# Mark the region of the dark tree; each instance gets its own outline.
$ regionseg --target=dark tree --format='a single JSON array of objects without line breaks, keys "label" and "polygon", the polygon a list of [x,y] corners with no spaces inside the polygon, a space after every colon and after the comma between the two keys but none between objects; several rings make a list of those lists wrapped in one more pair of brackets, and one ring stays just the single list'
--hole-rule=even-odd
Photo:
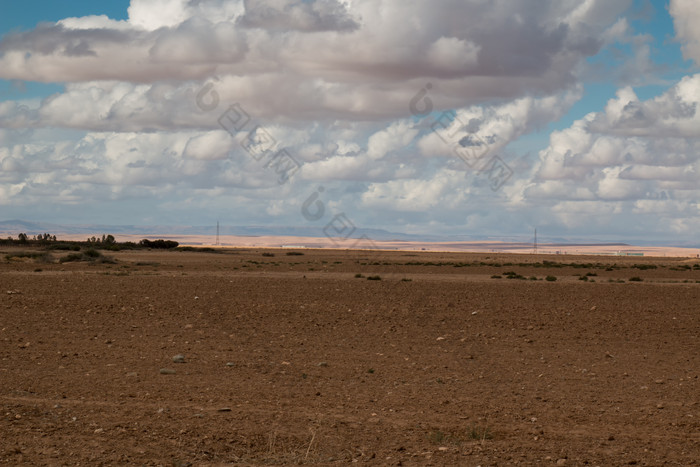
[{"label": "dark tree", "polygon": [[146,239],[144,239],[139,242],[140,246],[149,248],[160,249],[168,249],[175,248],[180,244],[176,241],[166,240],[160,239],[153,241]]}]

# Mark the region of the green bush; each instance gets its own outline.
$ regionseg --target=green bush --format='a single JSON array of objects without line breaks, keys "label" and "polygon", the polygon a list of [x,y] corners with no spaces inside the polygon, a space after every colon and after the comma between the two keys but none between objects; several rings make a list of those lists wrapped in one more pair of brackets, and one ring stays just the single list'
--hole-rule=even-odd
[{"label": "green bush", "polygon": [[546,277],[546,281],[551,281],[549,282],[557,281],[557,278],[554,276],[549,275]]},{"label": "green bush", "polygon": [[80,250],[80,246],[75,244],[61,243],[57,243],[59,244],[53,244],[48,246],[48,249],[52,250],[73,251],[78,251]]},{"label": "green bush", "polygon": [[71,253],[64,257],[59,259],[59,263],[76,262],[84,261],[87,262],[92,262],[108,264],[116,264],[116,260],[110,257],[104,256],[98,251],[93,249],[89,249],[84,252],[80,253]]},{"label": "green bush", "polygon": [[86,257],[91,258],[97,258],[101,256],[101,253],[94,249],[88,249],[83,253]]},{"label": "green bush", "polygon": [[83,259],[83,254],[79,253],[72,253],[64,257],[60,258],[59,262],[62,263],[80,261],[84,260]]}]

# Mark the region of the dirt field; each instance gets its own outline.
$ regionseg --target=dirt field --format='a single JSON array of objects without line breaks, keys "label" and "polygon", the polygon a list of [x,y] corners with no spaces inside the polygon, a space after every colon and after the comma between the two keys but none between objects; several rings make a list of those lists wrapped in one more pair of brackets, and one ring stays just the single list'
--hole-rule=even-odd
[{"label": "dirt field", "polygon": [[[298,464],[441,465],[697,465],[700,456],[700,267],[697,260],[665,258],[573,257],[491,254],[333,251],[237,250],[219,253],[146,251],[110,253],[117,263],[48,263],[38,259],[5,256],[20,251],[5,248],[0,258],[0,465],[79,465],[118,464],[165,465]],[[185,363],[172,361],[180,353]]]}]

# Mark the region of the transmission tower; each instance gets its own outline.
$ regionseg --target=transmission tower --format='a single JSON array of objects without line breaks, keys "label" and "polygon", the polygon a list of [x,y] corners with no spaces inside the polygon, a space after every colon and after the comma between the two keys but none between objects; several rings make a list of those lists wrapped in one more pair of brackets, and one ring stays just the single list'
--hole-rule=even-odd
[{"label": "transmission tower", "polygon": [[538,245],[537,242],[537,230],[535,227],[534,234],[534,254],[537,254]]}]

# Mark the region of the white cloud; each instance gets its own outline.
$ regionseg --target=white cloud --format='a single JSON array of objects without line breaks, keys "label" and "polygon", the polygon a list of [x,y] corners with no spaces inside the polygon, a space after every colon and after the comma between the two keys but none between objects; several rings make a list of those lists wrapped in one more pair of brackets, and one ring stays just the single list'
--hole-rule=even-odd
[{"label": "white cloud", "polygon": [[697,195],[700,184],[700,134],[698,118],[695,110],[700,102],[700,75],[684,77],[678,84],[655,98],[641,102],[631,88],[620,89],[616,97],[610,100],[602,112],[589,114],[566,129],[552,133],[549,147],[541,151],[531,183],[522,185],[522,202],[549,205],[558,220],[568,227],[597,226],[604,229],[606,224],[624,225],[627,219],[637,216],[636,227],[661,236],[672,224],[674,233],[689,235],[698,223],[686,221],[699,215]]},{"label": "white cloud", "polygon": [[472,42],[467,42],[454,37],[445,37],[443,36],[433,43],[428,50],[428,55],[431,62],[435,67],[448,70],[452,69],[456,72],[473,68],[478,62],[478,55],[481,48]]},{"label": "white cloud", "polygon": [[350,31],[356,29],[359,25],[350,15],[345,5],[335,0],[315,0],[311,1],[291,0],[245,0],[245,13],[237,20],[241,25],[270,30],[277,30],[285,32],[292,30],[308,32],[331,31]]},{"label": "white cloud", "polygon": [[[599,36],[628,4],[628,0],[589,1],[584,11],[577,2],[545,1],[534,4],[514,4],[510,2],[452,1],[438,9],[428,0],[406,3],[399,0],[360,0],[342,3],[335,0],[296,1],[267,0],[231,1],[213,0],[134,0],[129,8],[129,21],[113,21],[103,17],[71,18],[27,32],[7,35],[0,43],[0,78],[51,81],[119,80],[141,82],[168,80],[206,79],[211,76],[253,76],[257,94],[275,91],[280,99],[323,105],[324,99],[307,102],[303,82],[313,78],[357,99],[370,98],[374,106],[396,113],[419,87],[415,80],[445,81],[435,86],[436,103],[442,108],[461,107],[489,97],[507,97],[526,92],[548,93],[570,86],[574,81],[571,71],[584,57],[595,53],[602,43]],[[280,80],[270,79],[270,74],[291,83],[285,88],[270,88]],[[386,93],[387,86],[394,86],[394,92]],[[360,105],[357,111],[368,111]]]},{"label": "white cloud", "polygon": [[132,2],[128,9],[129,18],[129,22],[135,26],[151,31],[164,27],[171,27],[176,26],[185,21],[189,16],[187,9],[188,0],[137,0]]},{"label": "white cloud", "polygon": [[669,12],[673,18],[677,37],[681,41],[684,58],[693,60],[697,63],[700,63],[700,31],[698,27],[700,23],[700,11],[697,4],[694,0],[671,0],[669,6]]},{"label": "white cloud", "polygon": [[[627,214],[662,216],[677,232],[697,225],[679,218],[697,214],[698,120],[695,109],[700,98],[700,78],[691,75],[657,98],[641,102],[632,88],[623,88],[605,109],[554,133],[537,161],[511,153],[513,142],[560,119],[584,93],[580,78],[591,71],[585,61],[607,45],[620,42],[632,47],[631,59],[617,71],[620,80],[634,84],[636,75],[648,75],[653,67],[648,37],[636,35],[622,15],[632,0],[545,0],[534,2],[447,0],[439,4],[429,0],[132,0],[126,22],[99,16],[72,18],[0,38],[0,78],[66,83],[65,90],[38,102],[0,101],[0,202],[7,206],[98,202],[149,199],[144,205],[204,212],[208,203],[244,212],[246,219],[286,218],[281,223],[299,224],[297,208],[314,185],[327,187],[328,206],[356,213],[352,220],[438,229],[457,224],[476,229],[529,226],[554,213],[553,224],[595,228]],[[303,167],[287,185],[280,186],[273,170],[251,157],[240,145],[245,135],[258,124],[276,140],[275,148],[289,150]],[[516,170],[511,181],[498,193],[491,192],[486,176],[461,162],[453,149],[479,151],[482,158],[500,154]],[[671,6],[686,56],[700,56],[692,2],[673,0]],[[235,102],[250,116],[249,124],[230,133],[221,129],[218,119]],[[452,108],[457,118],[447,120],[448,145],[430,127],[443,112]],[[427,112],[418,116],[410,104],[422,88],[428,91],[418,102]]]}]

